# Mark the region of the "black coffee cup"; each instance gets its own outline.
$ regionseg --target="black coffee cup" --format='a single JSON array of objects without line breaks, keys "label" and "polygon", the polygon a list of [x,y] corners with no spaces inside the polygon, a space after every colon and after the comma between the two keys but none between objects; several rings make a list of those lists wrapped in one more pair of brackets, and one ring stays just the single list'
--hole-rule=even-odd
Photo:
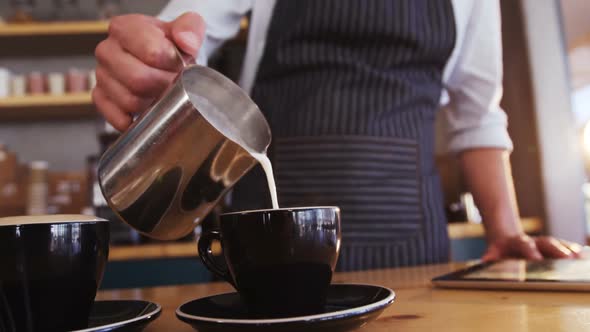
[{"label": "black coffee cup", "polygon": [[[341,241],[340,210],[336,207],[303,207],[268,210],[247,211],[220,215],[220,230],[205,232],[199,240],[199,254],[204,264],[214,273],[234,286],[252,317],[284,317],[317,313],[323,310],[327,291],[337,260]],[[219,266],[212,257],[211,244],[213,240],[220,240],[228,270]]]},{"label": "black coffee cup", "polygon": [[53,215],[49,216],[31,216],[0,218],[0,331],[16,332],[21,331],[67,331],[88,328],[88,320],[97,289],[101,281],[108,255],[109,233],[109,225],[106,220],[80,215]]}]

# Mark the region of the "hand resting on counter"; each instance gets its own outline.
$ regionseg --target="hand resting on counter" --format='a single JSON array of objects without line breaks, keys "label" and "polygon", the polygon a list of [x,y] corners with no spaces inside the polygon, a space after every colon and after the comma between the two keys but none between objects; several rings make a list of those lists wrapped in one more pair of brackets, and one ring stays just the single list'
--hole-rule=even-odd
[{"label": "hand resting on counter", "polygon": [[583,247],[579,244],[546,236],[534,237],[522,234],[495,241],[489,244],[486,252],[482,258],[485,261],[489,261],[507,258],[521,258],[531,260],[540,260],[546,258],[582,258]]}]

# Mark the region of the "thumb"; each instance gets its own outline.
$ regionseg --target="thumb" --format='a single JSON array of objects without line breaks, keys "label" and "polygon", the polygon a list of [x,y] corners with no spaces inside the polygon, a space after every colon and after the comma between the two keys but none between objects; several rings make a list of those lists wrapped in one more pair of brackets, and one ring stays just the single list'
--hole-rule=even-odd
[{"label": "thumb", "polygon": [[205,22],[199,14],[192,12],[187,12],[168,24],[171,38],[181,51],[196,58],[199,50],[203,43],[205,31]]}]

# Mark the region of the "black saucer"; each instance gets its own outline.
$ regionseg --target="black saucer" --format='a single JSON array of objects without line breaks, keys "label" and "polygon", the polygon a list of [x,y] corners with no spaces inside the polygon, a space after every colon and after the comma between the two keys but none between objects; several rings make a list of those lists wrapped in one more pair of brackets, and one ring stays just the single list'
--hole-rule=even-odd
[{"label": "black saucer", "polygon": [[112,301],[95,301],[89,320],[89,328],[75,331],[73,332],[115,332],[138,332],[143,330],[149,323],[157,318],[161,312],[161,306],[157,304],[145,301],[133,300],[116,300]]},{"label": "black saucer", "polygon": [[200,332],[227,331],[270,331],[277,332],[300,331],[349,331],[355,329],[380,315],[382,311],[394,301],[395,297],[394,291],[380,286],[353,284],[332,284],[328,291],[327,302],[323,312],[308,316],[292,317],[273,319],[249,319],[237,293],[222,294],[190,301],[182,305],[176,310],[176,314],[179,319],[191,325]]}]

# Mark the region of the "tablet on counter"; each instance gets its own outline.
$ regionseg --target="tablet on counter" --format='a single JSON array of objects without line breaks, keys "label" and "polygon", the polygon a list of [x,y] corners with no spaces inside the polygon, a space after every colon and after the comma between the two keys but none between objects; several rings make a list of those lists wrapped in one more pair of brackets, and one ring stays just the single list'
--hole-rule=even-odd
[{"label": "tablet on counter", "polygon": [[590,291],[590,259],[557,259],[555,260],[529,261],[523,260],[505,260],[493,262],[481,263],[447,274],[434,278],[432,281],[435,286],[451,288],[496,289],[546,290],[573,291]]}]

